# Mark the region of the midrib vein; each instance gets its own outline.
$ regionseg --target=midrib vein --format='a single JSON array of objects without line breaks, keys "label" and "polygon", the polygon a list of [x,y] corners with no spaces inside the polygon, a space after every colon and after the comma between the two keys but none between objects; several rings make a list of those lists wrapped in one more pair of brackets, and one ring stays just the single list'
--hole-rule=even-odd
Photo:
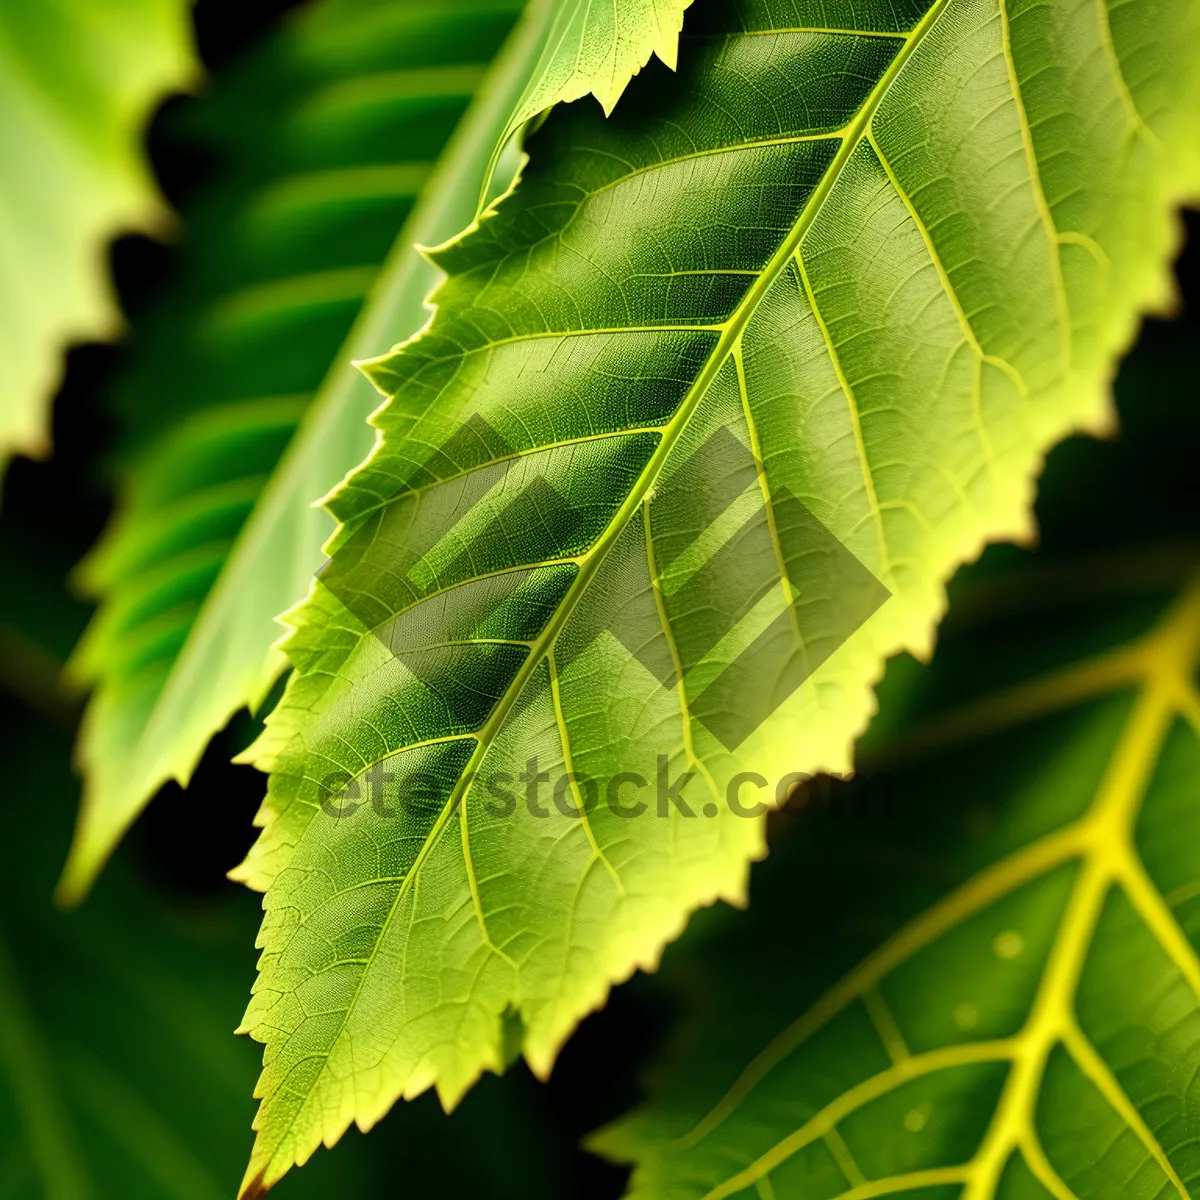
[{"label": "midrib vein", "polygon": [[1056,1046],[1063,1045],[1081,1071],[1087,1075],[1153,1159],[1182,1200],[1189,1196],[1169,1159],[1106,1066],[1097,1074],[1100,1057],[1087,1042],[1075,1011],[1078,988],[1110,888],[1122,880],[1125,862],[1134,856],[1132,831],[1164,740],[1176,713],[1177,677],[1187,675],[1195,658],[1200,627],[1200,588],[1194,587],[1166,625],[1148,642],[1143,687],[1091,807],[1077,825],[1085,834],[1085,853],[1029,1015],[1018,1040],[1013,1069],[975,1160],[978,1166],[962,1200],[985,1200],[994,1195],[1009,1154],[1037,1135],[1034,1117],[1050,1055]]},{"label": "midrib vein", "polygon": [[[341,1039],[370,973],[386,932],[428,857],[482,766],[482,762],[521,692],[551,647],[596,574],[603,559],[639,509],[699,404],[731,355],[757,307],[796,252],[870,124],[886,92],[946,8],[950,0],[935,0],[881,76],[845,132],[840,147],[791,228],[728,321],[722,327],[716,344],[670,422],[663,428],[660,442],[609,525],[580,563],[580,570],[514,678],[482,727],[475,733],[476,747],[460,774],[447,801],[413,861],[383,921],[332,1042],[330,1052]],[[311,1095],[317,1079],[305,1094]]]}]

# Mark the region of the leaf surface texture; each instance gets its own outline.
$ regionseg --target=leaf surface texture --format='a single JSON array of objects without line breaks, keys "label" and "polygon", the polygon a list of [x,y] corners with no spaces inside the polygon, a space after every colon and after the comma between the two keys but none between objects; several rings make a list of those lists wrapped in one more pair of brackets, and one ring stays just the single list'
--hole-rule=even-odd
[{"label": "leaf surface texture", "polygon": [[[707,945],[714,986],[693,979],[692,1029],[678,1045],[690,1046],[659,1076],[653,1103],[592,1139],[594,1148],[636,1166],[630,1200],[781,1196],[797,1199],[905,1195],[1007,1200],[1108,1200],[1133,1196],[1192,1197],[1200,1188],[1194,1080],[1200,1053],[1200,842],[1195,835],[1200,759],[1200,583],[1193,583],[1144,634],[1122,641],[1131,614],[1094,612],[1058,641],[1090,644],[1079,660],[1026,679],[1045,648],[1009,646],[1019,681],[902,733],[893,744],[920,761],[829,799],[824,822],[789,830],[755,930],[728,928]],[[999,661],[979,637],[964,648],[979,660]],[[869,951],[842,973],[847,955]]]},{"label": "leaf surface texture", "polygon": [[[1029,534],[1031,481],[1048,446],[1069,431],[1108,423],[1107,380],[1143,309],[1170,298],[1165,263],[1178,237],[1171,205],[1196,185],[1196,76],[1180,66],[1179,44],[1197,45],[1195,8],[1149,0],[1109,6],[941,0],[931,6],[696,4],[689,10],[677,73],[648,67],[607,120],[587,104],[554,112],[531,140],[523,179],[469,234],[436,252],[446,275],[431,328],[368,368],[392,402],[372,419],[382,435],[370,459],[328,501],[342,528],[284,647],[296,670],[251,757],[272,774],[260,839],[238,876],[267,891],[260,976],[244,1027],[267,1045],[249,1190],[271,1185],[293,1162],[432,1085],[452,1104],[484,1069],[500,1070],[516,1043],[540,1075],[579,1019],[637,967],[651,967],[695,906],[743,896],[748,862],[763,853],[762,821],[740,818],[726,802],[736,774],[846,769],[886,655],[928,651],[947,575],[988,539]],[[644,820],[586,803],[588,779],[603,789],[621,776],[650,802]],[[533,758],[547,775],[541,816],[525,804],[521,775]],[[760,723],[740,739],[721,736],[721,720],[750,711]],[[686,774],[687,816],[657,786]],[[385,793],[352,800],[372,778]]]},{"label": "leaf surface texture", "polygon": [[554,0],[543,51],[515,111],[511,125],[512,129],[557,103],[571,102],[592,93],[609,114],[630,80],[655,55],[668,66],[674,68],[684,11],[693,0],[623,0],[608,4]]}]

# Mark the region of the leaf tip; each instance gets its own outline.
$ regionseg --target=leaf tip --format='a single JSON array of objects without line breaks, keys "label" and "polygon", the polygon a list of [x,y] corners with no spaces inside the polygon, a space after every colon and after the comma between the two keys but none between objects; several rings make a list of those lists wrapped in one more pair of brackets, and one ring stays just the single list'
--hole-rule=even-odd
[{"label": "leaf tip", "polygon": [[65,869],[63,875],[56,886],[54,893],[54,903],[60,910],[71,910],[78,907],[86,896],[89,889],[88,885],[69,878]]},{"label": "leaf tip", "polygon": [[238,1200],[259,1200],[268,1193],[270,1185],[266,1183],[265,1169],[261,1169],[253,1177],[249,1177],[243,1181],[242,1187],[239,1193]]},{"label": "leaf tip", "polygon": [[54,892],[54,902],[60,909],[69,910],[78,907],[88,896],[112,849],[112,842],[103,847],[98,847],[89,827],[86,806],[81,811],[79,820],[68,856]]},{"label": "leaf tip", "polygon": [[[249,865],[249,857],[226,872],[226,878],[232,882],[241,884],[252,890],[256,890],[253,883],[254,875]],[[245,1031],[240,1028],[236,1032],[240,1033]]]}]

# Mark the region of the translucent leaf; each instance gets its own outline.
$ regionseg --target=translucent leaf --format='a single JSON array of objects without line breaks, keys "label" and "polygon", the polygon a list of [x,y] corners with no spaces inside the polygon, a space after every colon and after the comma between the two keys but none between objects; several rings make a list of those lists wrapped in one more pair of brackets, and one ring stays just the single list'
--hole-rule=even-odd
[{"label": "translucent leaf", "polygon": [[[678,1059],[658,1075],[654,1102],[591,1140],[596,1150],[638,1164],[629,1195],[637,1200],[781,1196],[797,1199],[898,1195],[1115,1200],[1136,1196],[1194,1197],[1200,1187],[1195,1079],[1200,1060],[1200,862],[1196,801],[1200,791],[1200,585],[1193,583],[1148,632],[1120,640],[1146,603],[1046,627],[1040,640],[1056,648],[1091,643],[1082,659],[967,704],[895,738],[898,754],[920,761],[828,799],[822,823],[788,833],[751,925],[716,933],[701,950],[707,970],[689,976],[693,1022]],[[972,657],[994,675],[1001,660],[984,635],[959,644],[941,678]],[[1045,651],[1033,648],[1010,645],[1004,674],[1020,680]]]},{"label": "translucent leaf", "polygon": [[672,70],[676,64],[679,34],[684,12],[693,0],[621,0],[608,4],[578,3],[574,0],[546,0],[545,6],[554,8],[542,54],[511,121],[514,128],[556,103],[573,101],[592,93],[608,115],[631,79],[655,54]]},{"label": "translucent leaf", "polygon": [[433,1084],[451,1105],[483,1070],[500,1070],[515,1042],[542,1076],[578,1020],[637,967],[651,967],[697,905],[743,897],[748,862],[763,853],[763,822],[738,812],[735,784],[848,766],[886,655],[929,652],[946,576],[991,538],[1029,535],[1031,483],[1047,447],[1070,430],[1108,425],[1107,381],[1142,309],[1170,297],[1165,265],[1178,236],[1171,206],[1197,183],[1195,55],[1195,13],[1171,0],[1134,0],[1117,8],[941,0],[930,7],[693,5],[677,71],[647,67],[608,119],[586,104],[555,111],[531,140],[523,179],[470,233],[435,254],[446,274],[430,329],[367,368],[392,401],[373,418],[381,437],[370,459],[328,501],[343,526],[284,647],[296,670],[252,757],[272,773],[260,840],[238,876],[267,891],[260,978],[244,1027],[267,1045],[250,1194],[340,1135]]},{"label": "translucent leaf", "polygon": [[4,0],[0,5],[0,149],[3,287],[0,293],[0,324],[5,332],[0,362],[0,457],[16,452],[41,456],[49,450],[47,404],[59,381],[63,349],[70,342],[113,337],[120,324],[108,276],[107,241],[120,233],[163,225],[167,218],[140,146],[149,110],[165,92],[194,83],[196,69],[191,55],[189,5],[180,0],[38,0]]}]

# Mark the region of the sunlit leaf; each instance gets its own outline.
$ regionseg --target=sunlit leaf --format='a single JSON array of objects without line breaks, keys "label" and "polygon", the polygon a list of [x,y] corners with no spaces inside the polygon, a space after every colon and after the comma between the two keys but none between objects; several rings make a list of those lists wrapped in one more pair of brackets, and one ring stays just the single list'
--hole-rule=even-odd
[{"label": "sunlit leaf", "polygon": [[[656,1099],[642,1111],[592,1139],[595,1149],[638,1165],[629,1194],[637,1200],[777,1196],[805,1200],[892,1195],[1119,1200],[1134,1196],[1192,1197],[1200,1186],[1195,1079],[1200,1059],[1200,691],[1200,583],[1194,583],[1149,630],[1124,641],[1134,612],[1093,615],[1081,626],[1050,622],[1042,640],[1051,645],[1092,644],[1081,660],[956,708],[939,721],[896,737],[895,746],[922,763],[844,790],[785,837],[753,917],[733,923],[704,946],[703,979],[689,975],[693,1023],[675,1061],[655,1078]],[[1004,674],[1017,679],[1041,657],[1046,648],[1010,646]],[[974,655],[993,674],[1001,658],[982,636],[954,647],[959,660]]]},{"label": "sunlit leaf", "polygon": [[2,284],[0,288],[0,463],[15,451],[40,457],[49,451],[48,404],[61,376],[63,351],[69,343],[113,337],[121,325],[109,282],[108,241],[120,233],[164,226],[166,214],[146,164],[141,144],[149,112],[165,92],[194,84],[196,69],[191,56],[189,5],[182,0],[4,0],[0,5],[0,198]]},{"label": "sunlit leaf", "polygon": [[675,67],[683,14],[693,0],[621,0],[607,4],[579,3],[574,0],[543,0],[554,9],[542,54],[513,115],[513,128],[557,103],[568,102],[592,94],[609,114],[632,77],[655,55],[670,68]]},{"label": "sunlit leaf", "polygon": [[[233,151],[218,193],[187,216],[196,250],[168,321],[149,321],[123,389],[125,417],[144,446],[125,483],[126,507],[83,572],[89,587],[108,601],[75,661],[76,676],[96,686],[81,750],[89,787],[62,895],[78,898],[127,826],[166,779],[187,783],[210,737],[240,708],[260,705],[284,666],[275,617],[303,595],[320,563],[330,521],[311,505],[363,459],[374,436],[365,421],[379,397],[351,363],[420,328],[429,316],[424,300],[440,274],[416,247],[442,243],[468,225],[507,138],[536,111],[594,88],[609,104],[652,51],[673,63],[679,23],[679,0],[606,8],[534,5],[482,83],[483,73],[520,10],[519,0],[462,0],[438,5],[329,0],[223,85],[197,122],[208,139]],[[179,346],[188,346],[193,369],[180,396]],[[169,387],[176,402],[164,427],[157,398]],[[476,90],[480,98],[451,139],[452,125]]]},{"label": "sunlit leaf", "polygon": [[[886,655],[929,650],[947,575],[991,538],[1029,534],[1031,482],[1047,447],[1069,430],[1108,425],[1107,381],[1142,309],[1170,297],[1166,263],[1178,236],[1171,205],[1198,184],[1194,10],[1172,0],[1134,0],[1116,7],[939,0],[931,6],[698,4],[690,10],[677,73],[648,67],[607,120],[589,104],[554,112],[533,138],[522,182],[477,228],[435,255],[447,274],[431,329],[368,368],[393,401],[373,419],[382,437],[371,458],[328,502],[343,528],[285,647],[296,671],[252,758],[272,773],[261,838],[239,876],[267,891],[260,979],[244,1027],[267,1044],[251,1195],[343,1132],[434,1084],[451,1105],[483,1070],[499,1070],[516,1045],[543,1076],[575,1023],[636,967],[651,966],[697,904],[742,897],[749,860],[763,853],[762,819],[741,819],[728,800],[739,771],[781,782],[790,771],[845,770]],[[649,813],[629,820],[608,801],[581,817],[587,782],[645,787]]]}]

